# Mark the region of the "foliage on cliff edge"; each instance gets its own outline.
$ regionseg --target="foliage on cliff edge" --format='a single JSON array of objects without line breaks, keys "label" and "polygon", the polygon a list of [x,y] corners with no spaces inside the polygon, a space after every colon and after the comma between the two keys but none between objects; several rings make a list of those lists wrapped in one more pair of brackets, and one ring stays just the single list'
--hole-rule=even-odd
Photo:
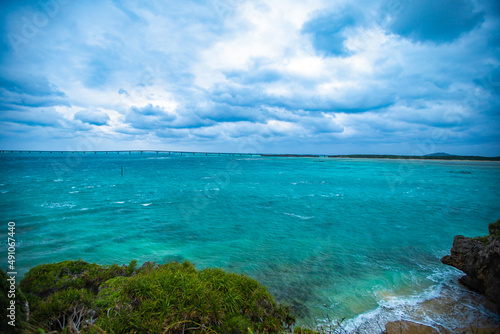
[{"label": "foliage on cliff edge", "polygon": [[194,266],[188,262],[159,265],[148,262],[138,269],[136,261],[132,261],[129,266],[103,266],[92,264],[80,260],[41,265],[30,270],[20,284],[21,291],[29,303],[30,321],[24,325],[26,333],[38,333],[54,331],[68,333],[251,333],[278,333],[288,329],[295,321],[287,308],[277,304],[267,289],[251,278],[217,269],[196,270]]}]

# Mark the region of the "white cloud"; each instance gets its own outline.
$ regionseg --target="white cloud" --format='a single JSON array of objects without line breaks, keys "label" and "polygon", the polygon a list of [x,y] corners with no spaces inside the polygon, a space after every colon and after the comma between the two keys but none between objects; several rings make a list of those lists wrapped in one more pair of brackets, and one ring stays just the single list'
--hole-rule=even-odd
[{"label": "white cloud", "polygon": [[[500,154],[499,148],[492,135],[500,130],[500,91],[495,85],[500,74],[499,41],[496,32],[500,26],[500,20],[492,11],[481,15],[482,23],[474,25],[478,18],[462,13],[468,25],[441,28],[440,39],[451,36],[449,41],[434,40],[427,34],[429,26],[421,26],[413,33],[404,33],[405,26],[392,27],[395,20],[413,13],[387,8],[386,2],[350,1],[247,0],[236,1],[222,11],[209,1],[183,2],[170,0],[146,2],[102,2],[93,4],[67,3],[58,15],[15,53],[7,47],[3,48],[0,82],[2,116],[1,131],[7,136],[14,136],[6,129],[14,124],[19,131],[36,132],[45,127],[44,138],[53,144],[53,137],[90,136],[106,136],[103,145],[121,146],[123,141],[137,145],[153,146],[176,145],[194,148],[237,147],[244,138],[259,139],[269,143],[269,149],[284,151],[329,147],[330,139],[349,141],[350,147],[387,147],[405,143],[405,149],[423,141],[438,129],[446,133],[445,145],[453,139],[461,147],[486,145],[490,154]],[[18,19],[29,14],[32,7],[11,6],[4,32],[19,32]],[[139,112],[150,106],[162,112]],[[423,25],[439,22],[421,20]]]}]

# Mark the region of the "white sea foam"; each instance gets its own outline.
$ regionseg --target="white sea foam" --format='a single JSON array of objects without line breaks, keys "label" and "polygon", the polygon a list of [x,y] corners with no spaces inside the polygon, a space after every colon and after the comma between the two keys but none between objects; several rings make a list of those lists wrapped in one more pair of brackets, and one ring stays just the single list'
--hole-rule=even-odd
[{"label": "white sea foam", "polygon": [[114,202],[112,203],[119,204],[123,204],[126,202],[122,201],[116,201],[118,202]]},{"label": "white sea foam", "polygon": [[60,202],[62,203],[54,202],[45,202],[45,203],[41,205],[41,207],[54,208],[72,208],[76,206],[73,202]]},{"label": "white sea foam", "polygon": [[[385,298],[379,301],[379,305],[376,309],[363,313],[352,319],[347,320],[343,325],[343,327],[347,333],[380,333],[383,329],[386,323],[393,321],[408,320],[419,322],[415,319],[412,319],[411,314],[407,311],[417,309],[419,304],[425,301],[439,297],[441,289],[439,285],[435,285],[430,288],[420,295],[414,295],[407,297],[398,297],[394,296]],[[429,325],[432,323],[428,322],[423,324]]]},{"label": "white sea foam", "polygon": [[406,320],[436,328],[441,327],[451,330],[458,328],[467,328],[471,323],[486,324],[500,320],[498,316],[486,310],[481,303],[482,297],[460,287],[457,282],[457,276],[452,272],[447,270],[437,272],[431,275],[437,282],[421,293],[408,296],[385,296],[379,301],[376,309],[366,312],[344,322],[342,326],[346,333],[358,333],[362,334],[381,333],[387,322]]},{"label": "white sea foam", "polygon": [[290,216],[305,220],[311,219],[315,217],[313,216],[307,217],[298,215],[291,213],[286,213],[286,212],[283,214]]},{"label": "white sea foam", "polygon": [[148,203],[144,204],[140,204],[145,207],[152,205],[151,204],[153,203]]}]

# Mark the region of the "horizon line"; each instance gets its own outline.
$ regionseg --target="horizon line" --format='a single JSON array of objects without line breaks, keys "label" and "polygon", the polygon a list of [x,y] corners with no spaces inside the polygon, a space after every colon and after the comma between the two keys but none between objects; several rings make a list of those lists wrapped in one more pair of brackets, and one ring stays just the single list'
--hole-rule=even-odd
[{"label": "horizon line", "polygon": [[[102,153],[141,153],[171,153],[183,155],[184,154],[195,154],[234,155],[251,155],[273,157],[273,156],[277,157],[281,156],[286,157],[309,157],[352,158],[360,157],[361,158],[387,158],[394,157],[395,159],[400,158],[406,159],[411,158],[438,159],[443,158],[451,161],[454,158],[468,158],[491,159],[500,159],[500,156],[461,155],[448,154],[443,152],[434,153],[426,155],[383,154],[328,154],[294,153],[264,153],[236,152],[192,151],[166,150],[145,149],[123,150],[28,150],[26,149],[22,150],[0,149],[0,153],[60,153],[95,153],[93,154]],[[441,153],[443,155],[436,155]]]}]

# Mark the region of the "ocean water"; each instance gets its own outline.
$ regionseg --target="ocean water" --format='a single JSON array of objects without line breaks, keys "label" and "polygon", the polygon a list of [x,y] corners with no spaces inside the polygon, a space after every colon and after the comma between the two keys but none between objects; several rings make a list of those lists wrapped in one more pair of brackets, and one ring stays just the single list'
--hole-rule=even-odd
[{"label": "ocean water", "polygon": [[[16,222],[16,267],[21,276],[35,265],[71,259],[80,259],[101,264],[128,264],[130,260],[163,262],[189,260],[199,268],[220,267],[232,272],[247,274],[267,286],[280,302],[290,305],[302,323],[313,325],[341,321],[345,329],[375,332],[382,320],[411,319],[453,327],[479,316],[497,320],[481,306],[481,298],[461,288],[456,282],[461,272],[440,263],[440,258],[449,253],[455,235],[475,236],[487,235],[487,224],[500,218],[500,162],[423,161],[261,157],[257,156],[175,155],[148,153],[117,154],[45,153],[0,153],[0,222],[0,239],[7,241],[7,221]],[[435,311],[425,313],[425,304],[436,298],[461,302],[463,319],[452,318]],[[0,268],[6,269],[7,245],[2,241]]]}]

